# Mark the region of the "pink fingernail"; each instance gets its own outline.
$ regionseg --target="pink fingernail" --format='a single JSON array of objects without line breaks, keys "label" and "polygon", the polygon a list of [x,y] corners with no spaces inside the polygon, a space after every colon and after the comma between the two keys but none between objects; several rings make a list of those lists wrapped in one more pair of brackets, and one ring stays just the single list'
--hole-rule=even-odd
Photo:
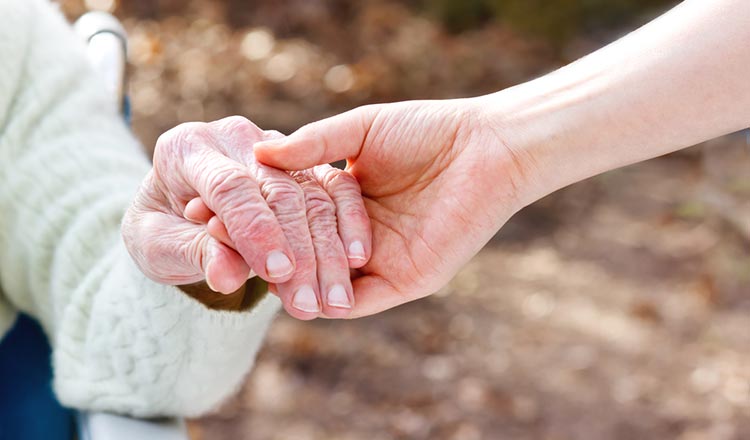
[{"label": "pink fingernail", "polygon": [[212,261],[216,261],[215,260],[217,250],[215,248],[210,251],[210,259],[205,269],[205,281],[211,291],[216,292],[220,292],[213,283],[211,279],[208,275],[211,270],[212,265]]},{"label": "pink fingernail", "polygon": [[349,309],[351,308],[351,304],[347,293],[344,287],[340,285],[336,285],[328,292],[327,302],[329,306],[333,307]]},{"label": "pink fingernail", "polygon": [[269,276],[276,278],[281,278],[290,274],[293,270],[292,264],[288,257],[283,253],[278,251],[273,251],[268,256],[266,264],[266,270]]},{"label": "pink fingernail", "polygon": [[298,310],[309,313],[318,313],[320,309],[315,292],[310,286],[303,286],[295,293],[292,304]]},{"label": "pink fingernail", "polygon": [[214,286],[209,277],[206,277],[205,281],[209,288],[214,292],[219,292],[217,288]]},{"label": "pink fingernail", "polygon": [[350,244],[349,249],[349,258],[356,259],[365,260],[366,258],[365,252],[363,244],[359,241],[355,241]]}]

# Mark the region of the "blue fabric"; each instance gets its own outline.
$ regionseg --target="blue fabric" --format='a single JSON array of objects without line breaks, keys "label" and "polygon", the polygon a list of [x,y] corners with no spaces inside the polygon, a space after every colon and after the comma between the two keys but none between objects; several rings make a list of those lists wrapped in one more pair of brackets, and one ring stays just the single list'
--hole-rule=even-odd
[{"label": "blue fabric", "polygon": [[130,126],[132,121],[132,111],[130,99],[128,95],[125,95],[123,99],[123,103],[122,112],[123,117],[128,126]]},{"label": "blue fabric", "polygon": [[34,320],[25,315],[20,315],[11,331],[0,342],[0,440],[73,440],[73,415],[71,411],[62,407],[56,400],[51,387],[52,376],[51,357],[51,349],[41,328]]}]

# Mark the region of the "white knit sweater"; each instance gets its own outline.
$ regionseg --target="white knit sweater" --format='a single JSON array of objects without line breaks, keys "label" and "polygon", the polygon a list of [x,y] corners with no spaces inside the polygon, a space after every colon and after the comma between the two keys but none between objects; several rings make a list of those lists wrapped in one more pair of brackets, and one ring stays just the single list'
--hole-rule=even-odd
[{"label": "white knit sweater", "polygon": [[82,47],[63,18],[46,0],[0,0],[0,338],[12,325],[17,310],[38,318],[53,345],[54,387],[61,403],[74,407],[112,411],[140,416],[167,415],[196,416],[211,410],[237,389],[250,369],[265,332],[279,305],[275,297],[268,295],[249,312],[212,311],[174,287],[159,285],[144,277],[131,260],[120,237],[120,220],[150,165],[141,148],[122,123],[102,85],[87,64]]}]

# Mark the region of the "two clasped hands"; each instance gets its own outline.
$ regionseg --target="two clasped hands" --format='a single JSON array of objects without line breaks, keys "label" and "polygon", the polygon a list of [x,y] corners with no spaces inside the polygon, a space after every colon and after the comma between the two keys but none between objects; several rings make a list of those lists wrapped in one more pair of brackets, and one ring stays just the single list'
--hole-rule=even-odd
[{"label": "two clasped hands", "polygon": [[[126,217],[123,231],[130,253],[144,272],[157,281],[179,285],[204,280],[215,290],[228,294],[242,285],[251,272],[269,282],[289,313],[304,320],[320,316],[339,318],[370,315],[439,290],[519,209],[562,187],[606,171],[678,150],[747,127],[750,116],[750,86],[746,83],[750,64],[750,4],[744,0],[685,1],[664,15],[618,41],[546,76],[491,95],[468,99],[407,102],[366,106],[306,126],[287,137],[260,129],[245,119],[235,117],[212,123],[183,125],[163,135],[156,148],[154,167]],[[344,158],[349,162],[344,172],[325,164]]]},{"label": "two clasped hands", "polygon": [[[519,208],[510,182],[521,174],[492,131],[470,126],[478,110],[472,102],[459,100],[405,103],[365,107],[304,127],[290,137],[261,129],[243,117],[232,117],[209,123],[191,123],[178,126],[161,137],[155,148],[154,164],[124,222],[124,237],[137,264],[149,277],[163,283],[182,285],[205,280],[214,291],[227,294],[239,289],[253,274],[267,281],[290,315],[304,320],[319,317],[344,318],[369,315],[438,290],[490,237],[506,217]],[[349,159],[347,170],[336,169],[327,164],[338,159]],[[400,146],[389,150],[381,148],[383,144]],[[408,118],[414,125],[401,125]]]}]

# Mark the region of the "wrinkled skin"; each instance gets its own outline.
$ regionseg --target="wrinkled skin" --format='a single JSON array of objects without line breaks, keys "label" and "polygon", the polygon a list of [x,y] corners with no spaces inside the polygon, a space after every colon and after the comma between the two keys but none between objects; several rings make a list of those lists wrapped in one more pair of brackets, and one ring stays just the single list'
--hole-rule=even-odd
[{"label": "wrinkled skin", "polygon": [[236,292],[253,273],[269,282],[289,313],[300,319],[348,316],[354,304],[349,269],[360,267],[366,263],[371,252],[370,225],[356,180],[349,174],[326,165],[289,173],[258,163],[252,152],[252,144],[258,141],[282,137],[278,132],[264,132],[242,117],[232,117],[210,123],[191,123],[180,125],[161,136],[156,145],[153,169],[145,179],[123,222],[123,236],[129,252],[144,274],[158,282],[175,285],[185,285],[205,280],[213,290],[224,293]]},{"label": "wrinkled skin", "polygon": [[256,144],[253,150],[260,161],[282,169],[304,169],[319,163],[348,159],[348,170],[359,181],[373,228],[373,252],[369,263],[361,268],[353,283],[357,305],[352,317],[369,315],[430,294],[444,286],[456,273],[522,205],[515,190],[524,174],[514,153],[489,126],[482,121],[473,101],[467,100],[407,102],[363,107],[306,126],[284,139]]}]

